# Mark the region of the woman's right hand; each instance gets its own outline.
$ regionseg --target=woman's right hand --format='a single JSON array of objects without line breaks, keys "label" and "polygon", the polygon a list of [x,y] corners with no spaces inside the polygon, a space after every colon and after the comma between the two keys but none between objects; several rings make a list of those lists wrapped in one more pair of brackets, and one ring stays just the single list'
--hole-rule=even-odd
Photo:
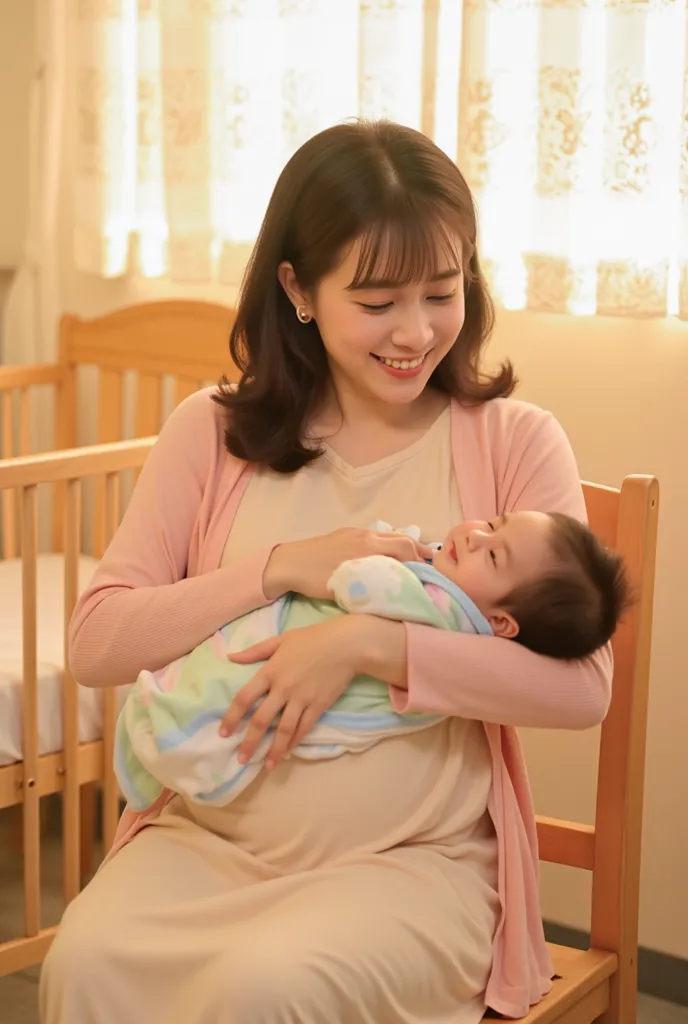
[{"label": "woman's right hand", "polygon": [[385,555],[401,561],[422,561],[432,556],[432,551],[428,546],[400,533],[386,532],[355,528],[345,528],[306,540],[282,543],[275,547],[265,568],[263,579],[263,588],[266,598],[271,602],[290,590],[314,599],[327,599],[330,595],[327,588],[327,584],[334,570],[344,561],[375,555]]}]

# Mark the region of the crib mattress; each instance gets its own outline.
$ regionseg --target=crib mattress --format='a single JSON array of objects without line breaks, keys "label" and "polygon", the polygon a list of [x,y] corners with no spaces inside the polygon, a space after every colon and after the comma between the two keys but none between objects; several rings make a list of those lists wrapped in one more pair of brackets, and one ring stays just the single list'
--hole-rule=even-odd
[{"label": "crib mattress", "polygon": [[[38,715],[39,755],[54,753],[62,749],[63,737],[61,699],[64,668],[63,606],[64,557],[59,554],[39,555],[37,579]],[[0,767],[22,760],[22,651],[21,560],[0,561]],[[100,738],[102,731],[102,703],[100,691],[79,686],[79,741],[88,742]],[[79,592],[89,584],[97,563],[94,558],[82,555],[79,565]],[[118,706],[122,703],[128,687],[119,687]]]}]

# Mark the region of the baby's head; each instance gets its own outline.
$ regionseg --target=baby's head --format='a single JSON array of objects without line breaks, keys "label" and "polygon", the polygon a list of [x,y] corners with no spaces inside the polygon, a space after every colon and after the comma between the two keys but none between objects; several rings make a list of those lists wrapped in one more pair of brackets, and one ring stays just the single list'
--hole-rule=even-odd
[{"label": "baby's head", "polygon": [[434,566],[467,593],[490,623],[495,635],[514,639],[536,652],[563,659],[583,658],[604,645],[612,636],[630,597],[621,557],[603,547],[587,527],[569,516],[524,511],[498,517],[488,521],[465,522],[452,530],[433,560]]}]

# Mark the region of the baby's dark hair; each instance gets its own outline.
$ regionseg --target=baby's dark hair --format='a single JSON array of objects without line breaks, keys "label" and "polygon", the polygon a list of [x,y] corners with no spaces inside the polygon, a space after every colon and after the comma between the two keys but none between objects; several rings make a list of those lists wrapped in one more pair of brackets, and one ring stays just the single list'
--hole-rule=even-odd
[{"label": "baby's dark hair", "polygon": [[573,660],[588,656],[611,640],[622,615],[631,603],[630,591],[622,559],[617,553],[603,546],[588,527],[574,518],[553,512],[550,542],[555,561],[553,570],[537,580],[515,587],[501,603],[514,617],[520,628],[515,640],[535,652],[561,659]]}]

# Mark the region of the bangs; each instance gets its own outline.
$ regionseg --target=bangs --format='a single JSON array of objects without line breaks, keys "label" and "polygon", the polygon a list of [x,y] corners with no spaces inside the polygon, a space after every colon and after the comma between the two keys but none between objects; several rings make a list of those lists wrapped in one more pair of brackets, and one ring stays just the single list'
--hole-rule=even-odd
[{"label": "bangs", "polygon": [[427,281],[448,270],[467,271],[472,253],[472,246],[464,239],[457,223],[450,225],[436,214],[407,209],[403,215],[374,223],[362,234],[360,251],[356,270],[348,289],[384,287],[402,287],[409,284],[417,284]]}]

